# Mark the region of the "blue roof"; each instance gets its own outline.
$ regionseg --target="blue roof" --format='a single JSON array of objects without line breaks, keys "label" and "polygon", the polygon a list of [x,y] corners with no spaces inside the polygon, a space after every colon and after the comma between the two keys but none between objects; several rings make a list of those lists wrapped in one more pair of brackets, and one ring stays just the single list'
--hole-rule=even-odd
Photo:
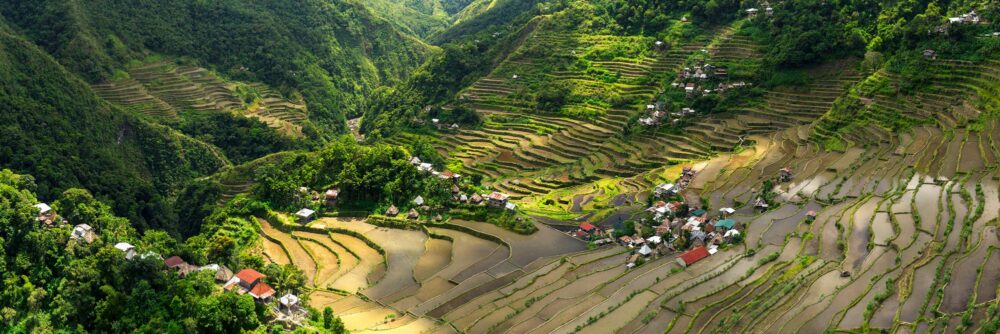
[{"label": "blue roof", "polygon": [[699,209],[693,212],[692,213],[693,216],[701,216],[707,213],[706,212],[704,209]]}]

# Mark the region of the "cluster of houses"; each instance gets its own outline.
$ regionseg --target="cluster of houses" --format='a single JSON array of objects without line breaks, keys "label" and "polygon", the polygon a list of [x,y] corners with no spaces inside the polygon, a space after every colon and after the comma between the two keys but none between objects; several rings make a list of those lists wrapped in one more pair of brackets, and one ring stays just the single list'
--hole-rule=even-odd
[{"label": "cluster of houses", "polygon": [[452,172],[447,170],[440,172],[434,169],[433,164],[424,162],[418,157],[415,156],[410,158],[410,163],[417,167],[421,172],[428,173],[444,180],[451,180],[456,181],[460,179],[461,175]]},{"label": "cluster of houses", "polygon": [[[517,206],[513,203],[509,201],[509,195],[498,192],[493,192],[489,194],[479,194],[473,193],[471,196],[462,192],[455,184],[452,188],[453,198],[457,203],[473,205],[485,205],[491,208],[515,211]],[[411,202],[414,206],[407,214],[406,219],[415,220],[420,218],[420,211],[429,211],[431,208],[425,204],[425,200],[422,196],[418,196]],[[397,217],[400,213],[399,207],[391,205],[384,212],[385,217]],[[437,215],[433,218],[437,221],[443,220],[441,215]]]},{"label": "cluster of houses", "polygon": [[[736,211],[732,208],[721,208],[717,216],[710,218],[706,210],[698,208],[692,210],[686,209],[687,204],[680,201],[668,201],[688,186],[695,176],[695,171],[690,167],[684,167],[680,176],[675,183],[664,183],[656,186],[653,191],[654,197],[666,199],[654,202],[645,212],[652,214],[652,221],[660,223],[654,229],[654,235],[644,237],[639,229],[635,235],[620,236],[617,241],[624,246],[637,250],[629,258],[627,264],[630,268],[635,266],[638,259],[653,256],[664,256],[677,252],[684,251],[676,260],[683,266],[687,266],[716,253],[719,246],[729,243],[735,243],[741,240],[742,225],[730,218]],[[587,228],[595,228],[589,224],[582,224],[577,232],[577,236],[586,236]],[[675,249],[676,245],[688,245],[688,249]],[[687,238],[685,242],[674,244],[678,238]]]},{"label": "cluster of houses", "polygon": [[[763,8],[763,12],[765,16],[769,17],[774,14],[774,10],[772,6],[766,1],[759,5]],[[758,16],[761,10],[755,7],[752,7],[745,10],[745,15],[746,13],[747,18],[752,19]]]},{"label": "cluster of houses", "polygon": [[452,130],[458,130],[460,126],[456,123],[452,123],[452,124],[447,126],[439,121],[441,120],[437,118],[432,118],[431,121],[433,126],[439,130],[446,129],[446,128]]},{"label": "cluster of houses", "polygon": [[[213,272],[215,281],[221,284],[224,291],[249,295],[256,301],[260,303],[271,303],[278,292],[262,280],[267,276],[251,268],[243,269],[234,274],[230,269],[223,265],[215,264],[200,266],[189,264],[179,256],[173,256],[164,260],[164,264],[166,268],[177,271],[182,278],[192,273],[204,271]],[[277,299],[276,311],[284,317],[304,316],[307,312],[300,304],[300,299],[296,295],[289,293]]]},{"label": "cluster of houses", "polygon": [[45,226],[50,227],[57,227],[65,223],[64,219],[57,214],[47,203],[38,203],[32,206],[38,210],[38,214],[36,218],[37,221]]},{"label": "cluster of houses", "polygon": [[695,114],[695,110],[691,108],[683,108],[679,111],[671,113],[666,112],[666,102],[660,101],[655,104],[651,104],[647,105],[646,112],[648,112],[647,117],[638,118],[639,123],[645,126],[657,126],[663,123],[667,119],[669,118],[670,122],[675,123],[679,121],[682,117],[690,116]]},{"label": "cluster of houses", "polygon": [[980,24],[980,17],[973,8],[970,12],[954,17],[949,17],[948,22],[950,24]]}]

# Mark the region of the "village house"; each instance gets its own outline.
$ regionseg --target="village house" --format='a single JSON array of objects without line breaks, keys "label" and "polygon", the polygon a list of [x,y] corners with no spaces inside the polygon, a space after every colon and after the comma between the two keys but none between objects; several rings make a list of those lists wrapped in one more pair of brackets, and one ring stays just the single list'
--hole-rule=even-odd
[{"label": "village house", "polygon": [[49,205],[45,203],[39,203],[32,206],[38,209],[37,221],[40,223],[50,227],[56,224],[61,223],[59,218]]},{"label": "village house", "polygon": [[765,211],[769,209],[769,205],[763,198],[759,197],[757,197],[753,204],[754,208],[761,211]]},{"label": "village house", "polygon": [[647,244],[643,244],[637,252],[639,254],[643,256],[644,257],[649,257],[653,252],[652,248],[650,248]]},{"label": "village house", "polygon": [[424,205],[425,201],[424,201],[423,197],[418,195],[412,202],[416,205],[419,206]]},{"label": "village house", "polygon": [[176,255],[171,257],[164,260],[164,263],[167,268],[177,270],[180,276],[184,277],[194,271],[198,270],[198,267],[190,264],[185,261],[179,256]]},{"label": "village house", "polygon": [[96,238],[96,234],[91,226],[87,224],[79,224],[73,227],[70,237],[70,239],[75,240],[81,240],[89,244],[93,242]]},{"label": "village house", "polygon": [[458,197],[458,201],[462,202],[463,203],[469,202],[469,196],[466,195],[466,194],[462,194]]},{"label": "village house", "polygon": [[457,180],[460,176],[459,174],[455,174],[455,173],[449,170],[446,170],[437,175],[440,178],[446,180]]},{"label": "village house", "polygon": [[670,196],[676,194],[675,184],[669,183],[664,183],[656,186],[653,192],[658,196]]},{"label": "village house", "polygon": [[418,166],[418,170],[419,170],[423,172],[429,172],[433,173],[434,172],[433,167],[433,165],[429,163],[420,163]]},{"label": "village house", "polygon": [[661,235],[665,234],[671,231],[671,227],[669,222],[668,221],[664,221],[661,225],[655,227],[655,233]]},{"label": "village house", "polygon": [[936,51],[931,49],[926,49],[924,50],[923,51],[923,57],[926,59],[931,60],[935,60],[937,57]]},{"label": "village house", "polygon": [[813,210],[811,210],[807,212],[805,218],[807,223],[808,222],[812,222],[816,219],[817,215],[817,212]]},{"label": "village house", "polygon": [[517,205],[511,202],[509,202],[505,204],[504,208],[509,211],[515,211],[517,207]]},{"label": "village house", "polygon": [[734,228],[736,224],[736,221],[732,219],[721,219],[723,220],[716,221],[714,224],[715,229],[719,230],[720,231],[726,231],[730,230]]},{"label": "village house", "polygon": [[626,267],[630,269],[635,267],[636,266],[636,262],[639,260],[640,256],[639,254],[633,254],[631,255],[630,255],[627,261]]},{"label": "village house", "polygon": [[727,217],[735,213],[735,209],[734,209],[730,207],[720,208],[720,213],[723,217]]},{"label": "village house", "polygon": [[766,7],[765,10],[765,16],[772,16],[774,12],[773,8],[771,7]]},{"label": "village house", "polygon": [[487,205],[494,208],[504,208],[508,203],[509,195],[504,194],[497,192],[493,192],[487,196]]},{"label": "village house", "polygon": [[214,272],[214,277],[215,281],[221,283],[228,282],[234,275],[232,271],[227,267],[223,265],[215,264],[208,264],[210,265],[203,266],[198,269],[200,271],[207,271]]},{"label": "village house", "polygon": [[779,181],[782,182],[787,182],[791,181],[793,176],[791,168],[787,167],[785,167],[779,170]]},{"label": "village house", "polygon": [[750,8],[745,10],[746,13],[748,18],[753,18],[757,16],[758,10],[757,8]]},{"label": "village house", "polygon": [[261,280],[266,276],[253,269],[243,269],[228,281],[222,288],[227,291],[235,291],[241,294],[250,294],[256,301],[265,302],[270,301],[276,291]]},{"label": "village house", "polygon": [[128,243],[124,242],[120,242],[114,245],[115,248],[124,252],[125,256],[126,259],[129,260],[133,259],[136,255],[137,254],[134,246]]},{"label": "village house", "polygon": [[473,194],[469,199],[469,201],[470,203],[478,205],[479,204],[483,201],[483,197],[481,195],[477,194]]},{"label": "village house", "polygon": [[418,157],[414,156],[410,159],[410,163],[414,165],[420,165],[422,162]]},{"label": "village house", "polygon": [[710,255],[706,247],[702,246],[699,246],[681,254],[676,260],[678,264],[682,267],[687,267],[709,256]]},{"label": "village house", "polygon": [[336,188],[332,188],[327,190],[324,194],[324,201],[326,205],[331,207],[336,205],[339,195],[340,190]]},{"label": "village house", "polygon": [[296,295],[289,293],[279,298],[279,311],[291,316],[292,315],[299,315],[306,312],[300,305],[300,299]]},{"label": "village house", "polygon": [[971,10],[969,13],[963,14],[957,17],[949,17],[949,24],[976,24],[980,23],[980,18],[978,14],[977,14],[975,10]]},{"label": "village house", "polygon": [[654,42],[655,49],[659,51],[663,51],[665,48],[665,43],[662,41],[658,41]]},{"label": "village house", "polygon": [[409,219],[414,220],[419,218],[420,216],[416,209],[413,209],[411,208],[407,215],[407,219]]},{"label": "village house", "polygon": [[299,223],[304,224],[305,224],[313,220],[315,215],[315,211],[311,209],[307,208],[303,208],[294,214],[296,215],[296,216]]},{"label": "village house", "polygon": [[390,205],[390,207],[385,211],[385,215],[388,217],[394,217],[398,215],[399,213],[399,209],[394,205]]},{"label": "village house", "polygon": [[580,231],[586,233],[587,235],[591,235],[599,233],[599,232],[598,228],[594,225],[588,222],[583,222],[585,223],[581,223],[578,227],[578,231]]}]

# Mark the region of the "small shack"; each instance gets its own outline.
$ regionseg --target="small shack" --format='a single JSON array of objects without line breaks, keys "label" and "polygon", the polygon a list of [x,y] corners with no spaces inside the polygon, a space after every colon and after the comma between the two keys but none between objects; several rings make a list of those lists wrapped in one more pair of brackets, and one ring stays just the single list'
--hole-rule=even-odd
[{"label": "small shack", "polygon": [[120,242],[114,245],[115,248],[124,252],[125,256],[126,259],[129,260],[133,259],[136,255],[136,251],[134,246],[128,243],[124,242]]},{"label": "small shack", "polygon": [[300,223],[305,224],[313,220],[315,215],[315,211],[308,208],[304,208],[300,210],[295,214],[299,222]]},{"label": "small shack", "polygon": [[487,205],[494,208],[504,208],[508,203],[509,195],[494,191],[487,196]]},{"label": "small shack", "polygon": [[70,235],[70,239],[75,240],[81,240],[89,244],[93,242],[96,238],[96,234],[91,226],[87,224],[77,224],[74,228]]},{"label": "small shack", "polygon": [[399,209],[394,205],[390,205],[390,207],[385,211],[385,215],[388,217],[394,217],[398,215],[399,213]]}]

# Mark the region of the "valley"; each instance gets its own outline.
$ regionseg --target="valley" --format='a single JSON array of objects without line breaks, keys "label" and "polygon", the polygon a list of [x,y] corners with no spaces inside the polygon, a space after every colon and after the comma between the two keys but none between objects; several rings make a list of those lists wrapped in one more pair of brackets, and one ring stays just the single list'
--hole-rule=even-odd
[{"label": "valley", "polygon": [[0,241],[0,333],[71,332],[350,333],[995,333],[1000,327],[1000,11],[989,1],[858,3],[817,1],[449,0],[170,1],[145,4],[42,0],[25,4],[0,3]]}]

